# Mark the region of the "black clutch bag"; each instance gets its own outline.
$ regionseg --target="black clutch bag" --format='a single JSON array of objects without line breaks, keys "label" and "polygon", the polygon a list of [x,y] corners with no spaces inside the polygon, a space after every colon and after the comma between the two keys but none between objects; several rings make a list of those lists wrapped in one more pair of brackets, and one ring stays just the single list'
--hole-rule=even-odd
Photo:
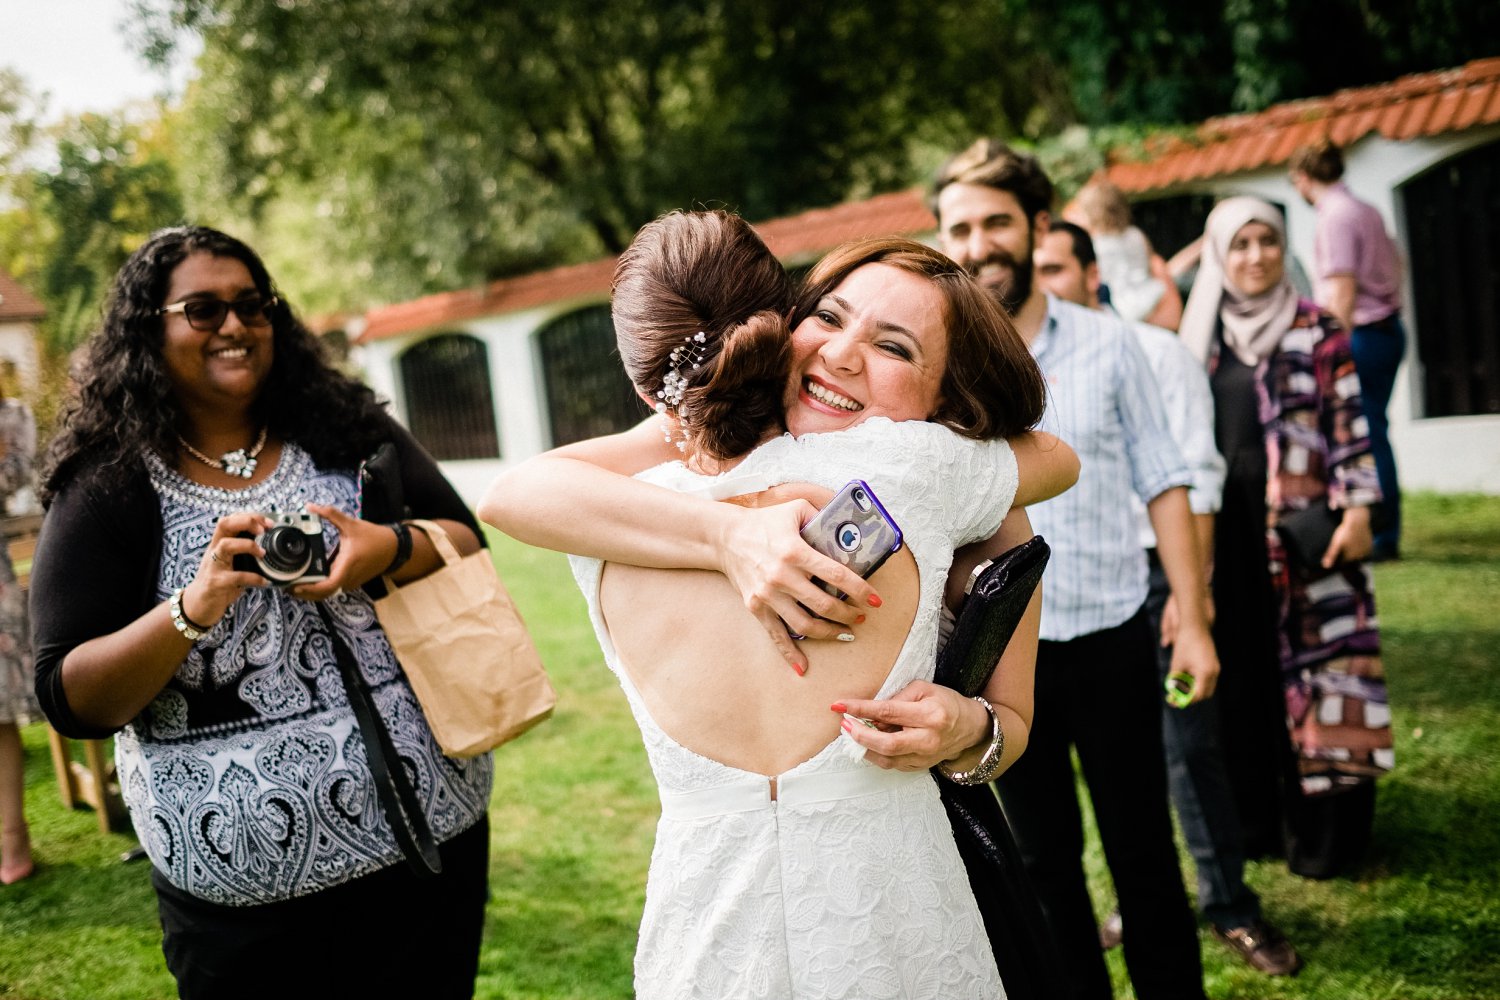
[{"label": "black clutch bag", "polygon": [[1331,509],[1325,503],[1319,502],[1306,508],[1285,513],[1278,519],[1275,528],[1287,553],[1289,561],[1300,568],[1318,570],[1322,569],[1322,558],[1332,541],[1333,535],[1342,520],[1342,512]]},{"label": "black clutch bag", "polygon": [[1050,556],[1050,548],[1040,535],[977,567],[970,579],[951,637],[939,655],[934,681],[969,697],[979,694],[984,688],[1028,605]]}]

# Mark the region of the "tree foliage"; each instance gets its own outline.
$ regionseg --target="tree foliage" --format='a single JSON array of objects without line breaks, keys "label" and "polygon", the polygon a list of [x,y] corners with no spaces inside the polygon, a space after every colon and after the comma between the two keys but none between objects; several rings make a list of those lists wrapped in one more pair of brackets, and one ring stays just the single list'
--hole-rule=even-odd
[{"label": "tree foliage", "polygon": [[[204,152],[195,202],[227,204],[259,221],[287,197],[358,238],[340,241],[384,298],[412,293],[411,284],[440,287],[622,248],[640,224],[663,211],[695,203],[725,203],[757,219],[912,182],[924,150],[951,145],[981,127],[1015,133],[1049,127],[1048,110],[1065,106],[1064,83],[1034,49],[1011,50],[1009,31],[974,31],[976,20],[999,26],[1008,3],[881,0],[829,9],[792,0],[689,2],[682,0],[620,0],[605,7],[576,0],[346,0],[335,4],[305,0],[157,0],[152,23],[158,41],[175,30],[196,30],[205,42],[200,83],[187,104],[195,148]],[[375,208],[385,229],[357,220]]]}]

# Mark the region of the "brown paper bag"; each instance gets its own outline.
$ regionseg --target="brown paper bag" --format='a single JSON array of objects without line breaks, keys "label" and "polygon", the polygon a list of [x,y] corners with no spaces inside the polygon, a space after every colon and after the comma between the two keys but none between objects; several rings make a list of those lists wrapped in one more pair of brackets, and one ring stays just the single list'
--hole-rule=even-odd
[{"label": "brown paper bag", "polygon": [[386,577],[388,596],[374,602],[377,617],[420,703],[432,731],[444,753],[453,757],[473,757],[512,739],[550,716],[557,701],[529,633],[495,570],[487,549],[461,558],[445,531],[432,521],[412,520],[407,523],[426,532],[446,564],[427,576],[398,587]]}]

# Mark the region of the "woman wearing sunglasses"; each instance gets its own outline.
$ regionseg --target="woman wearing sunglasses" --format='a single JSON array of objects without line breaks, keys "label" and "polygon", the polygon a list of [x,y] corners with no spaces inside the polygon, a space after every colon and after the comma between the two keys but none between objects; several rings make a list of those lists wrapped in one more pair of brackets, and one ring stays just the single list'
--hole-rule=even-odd
[{"label": "woman wearing sunglasses", "polygon": [[[422,533],[360,519],[360,463],[386,441],[396,447],[405,502],[417,516],[440,521],[463,552],[478,550],[477,524],[429,456],[388,418],[369,390],[336,372],[276,291],[261,260],[244,244],[212,229],[178,228],[158,232],[122,267],[43,472],[43,498],[49,509],[34,561],[32,592],[38,695],[53,726],[76,739],[117,733],[116,760],[131,821],[153,865],[167,964],[183,997],[382,995],[465,997],[472,995],[486,894],[490,760],[449,760],[438,749],[361,587],[383,572],[402,582],[432,571],[440,561]],[[272,512],[317,514],[328,559],[325,579],[269,585],[261,536]],[[382,758],[414,785],[413,808],[440,846],[441,875],[423,877],[403,862],[377,769]],[[368,692],[374,715],[357,720],[350,693]]]}]

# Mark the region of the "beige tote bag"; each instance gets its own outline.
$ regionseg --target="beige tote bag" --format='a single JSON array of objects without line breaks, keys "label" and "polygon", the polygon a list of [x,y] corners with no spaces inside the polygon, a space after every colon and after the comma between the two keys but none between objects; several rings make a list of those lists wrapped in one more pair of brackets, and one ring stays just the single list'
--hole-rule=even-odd
[{"label": "beige tote bag", "polygon": [[425,532],[446,564],[424,577],[399,587],[386,577],[387,596],[374,602],[377,617],[421,705],[429,725],[445,755],[470,758],[517,737],[551,715],[557,699],[529,634],[485,549],[461,558],[444,529],[432,521],[412,520],[406,523]]}]

